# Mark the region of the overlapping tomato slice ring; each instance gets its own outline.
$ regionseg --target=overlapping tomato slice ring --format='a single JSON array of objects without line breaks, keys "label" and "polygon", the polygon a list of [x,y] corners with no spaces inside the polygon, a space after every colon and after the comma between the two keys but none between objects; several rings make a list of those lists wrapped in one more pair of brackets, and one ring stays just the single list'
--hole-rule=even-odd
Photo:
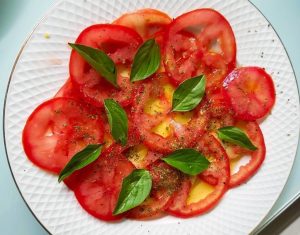
[{"label": "overlapping tomato slice ring", "polygon": [[150,148],[151,150],[163,153],[169,153],[179,148],[184,148],[194,146],[194,141],[204,133],[208,117],[207,112],[201,112],[201,107],[187,113],[171,112],[172,108],[172,94],[174,88],[164,73],[161,73],[152,78],[149,83],[145,83],[144,86],[143,92],[138,96],[134,106],[134,122],[137,127],[144,144]]},{"label": "overlapping tomato slice ring", "polygon": [[208,169],[201,174],[200,177],[212,177],[217,179],[217,183],[212,191],[206,196],[198,201],[189,202],[189,198],[191,191],[192,187],[192,183],[191,178],[187,178],[183,183],[180,190],[175,194],[170,205],[166,210],[169,213],[176,216],[185,218],[205,213],[214,207],[220,200],[226,191],[227,191],[230,179],[230,175],[229,160],[225,150],[219,142],[214,136],[209,134],[205,134],[199,141],[196,147],[201,152],[207,157],[208,157],[211,163]]},{"label": "overlapping tomato slice ring", "polygon": [[115,216],[113,215],[113,211],[116,205],[123,179],[131,173],[135,168],[126,158],[122,153],[122,148],[117,145],[112,145],[104,151],[98,159],[87,167],[80,170],[77,174],[73,176],[76,179],[72,179],[72,187],[76,197],[81,206],[92,215],[103,220],[109,221],[121,219],[123,215]]},{"label": "overlapping tomato slice ring", "polygon": [[35,109],[28,119],[23,131],[23,144],[25,152],[29,159],[41,168],[58,174],[64,167],[74,154],[81,150],[88,144],[93,144],[102,143],[104,134],[103,122],[100,117],[98,110],[84,103],[68,98],[55,98],[43,103]]},{"label": "overlapping tomato slice ring", "polygon": [[103,107],[103,100],[107,98],[113,98],[123,106],[126,106],[131,104],[133,100],[135,92],[134,85],[130,82],[128,70],[131,63],[138,48],[142,42],[142,38],[133,30],[124,26],[105,24],[97,24],[99,25],[94,25],[87,28],[79,35],[76,41],[77,44],[81,44],[99,49],[105,52],[118,65],[117,69],[118,73],[117,82],[120,88],[116,88],[97,73],[74,49],[71,54],[69,68],[71,80],[81,93],[84,100],[98,107]]},{"label": "overlapping tomato slice ring", "polygon": [[133,29],[140,34],[141,37],[145,40],[146,40],[153,37],[156,33],[165,29],[165,27],[170,24],[172,20],[166,13],[153,9],[143,9],[132,13],[128,13],[123,15],[119,18],[113,22],[113,24],[122,25]]},{"label": "overlapping tomato slice ring", "polygon": [[[229,154],[234,154],[234,152],[238,155],[242,156],[246,155],[250,157],[249,162],[244,165],[240,166],[236,173],[233,173],[231,176],[229,186],[232,188],[244,183],[248,180],[255,174],[262,164],[265,158],[266,151],[264,139],[263,135],[259,126],[256,122],[238,122],[236,125],[245,131],[249,138],[252,142],[257,148],[257,150],[253,151],[242,149],[235,146],[231,147],[227,147],[227,151]],[[234,150],[231,153],[230,150]],[[235,159],[235,156],[231,157]]]},{"label": "overlapping tomato slice ring", "polygon": [[[192,76],[204,73],[209,79],[208,86],[212,87],[218,82],[225,78],[226,74],[235,67],[236,57],[236,45],[234,35],[229,23],[227,21],[220,13],[211,9],[198,9],[184,14],[176,18],[169,26],[166,32],[166,37],[164,49],[164,58],[166,69],[176,85]],[[215,76],[211,76],[211,72],[218,74]]]}]

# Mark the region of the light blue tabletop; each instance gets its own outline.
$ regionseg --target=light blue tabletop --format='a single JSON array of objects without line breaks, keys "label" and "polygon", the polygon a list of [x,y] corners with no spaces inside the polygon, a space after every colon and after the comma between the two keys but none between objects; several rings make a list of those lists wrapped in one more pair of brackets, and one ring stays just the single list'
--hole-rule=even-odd
[{"label": "light blue tabletop", "polygon": [[[0,0],[0,105],[2,108],[9,75],[16,57],[24,41],[34,27],[49,8],[55,0]],[[4,149],[2,134],[0,136],[0,199],[0,222],[1,234],[10,235],[23,235],[48,234],[33,216],[22,199],[12,178],[8,165]],[[251,0],[263,13],[273,26],[281,38],[288,52],[295,70],[297,78],[300,78],[300,35],[299,31],[300,19],[299,8],[300,10],[300,0],[290,0],[286,1],[278,0]],[[280,197],[272,209],[267,218],[268,221],[287,205],[296,195],[300,193],[300,186],[299,182],[300,174],[300,153],[298,152],[291,176]],[[0,132],[2,133],[2,125]]]}]

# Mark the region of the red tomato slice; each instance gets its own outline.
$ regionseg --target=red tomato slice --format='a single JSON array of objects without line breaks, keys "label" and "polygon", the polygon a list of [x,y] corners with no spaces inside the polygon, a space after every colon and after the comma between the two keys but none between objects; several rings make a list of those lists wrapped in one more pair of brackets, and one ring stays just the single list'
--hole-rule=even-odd
[{"label": "red tomato slice", "polygon": [[73,189],[76,197],[81,206],[89,213],[95,217],[100,219],[109,221],[121,219],[123,215],[115,216],[112,214],[117,202],[123,179],[127,176],[134,170],[134,166],[121,154],[122,148],[117,145],[112,145],[102,153],[100,157],[95,162],[80,170],[76,177],[76,187],[73,182]]},{"label": "red tomato slice", "polygon": [[[201,61],[210,68],[218,68],[218,76],[212,78],[213,82],[220,80],[228,70],[230,70],[235,67],[236,55],[236,47],[234,35],[229,23],[227,21],[221,14],[214,10],[210,9],[198,9],[184,14],[176,18],[169,26],[166,33],[166,38],[164,52],[164,60],[167,71],[176,85],[192,76],[207,72],[207,69],[200,69],[197,74]],[[211,53],[218,54],[218,56],[212,56]]]},{"label": "red tomato slice", "polygon": [[103,124],[98,112],[91,107],[85,104],[69,98],[55,98],[40,104],[29,117],[23,131],[23,145],[25,153],[32,162],[38,166],[44,169],[55,173],[59,173],[74,154],[81,150],[89,144],[102,143],[103,141]]},{"label": "red tomato slice", "polygon": [[153,37],[155,33],[164,29],[172,20],[166,13],[153,9],[143,9],[135,12],[122,15],[122,16],[113,22],[113,24],[122,25],[133,29],[140,34],[143,39],[146,40]]},{"label": "red tomato slice", "polygon": [[207,53],[206,53],[202,56],[200,65],[197,70],[196,74],[204,74],[206,77],[207,82],[206,87],[206,94],[213,93],[217,90],[218,90],[222,87],[222,83],[223,81],[231,70],[232,68],[228,66],[223,56],[217,53],[213,52],[209,52]]},{"label": "red tomato slice", "polygon": [[[141,138],[144,142],[144,144],[148,146],[150,150],[162,153],[169,153],[177,149],[193,146],[197,137],[198,138],[204,133],[207,122],[207,113],[202,113],[199,107],[190,113],[190,119],[185,123],[181,123],[176,120],[176,115],[182,115],[177,112],[171,112],[172,106],[171,101],[167,96],[164,89],[166,85],[171,86],[165,74],[161,73],[150,80],[148,84],[144,84],[144,89],[137,98],[133,108],[134,112],[134,122],[140,134]],[[155,131],[160,125],[164,126],[158,129],[164,129],[165,135],[160,134]],[[160,107],[156,110],[158,105]],[[149,109],[149,104],[151,104]]]},{"label": "red tomato slice", "polygon": [[152,188],[149,196],[142,204],[135,208],[129,211],[126,215],[127,217],[137,219],[147,219],[157,217],[163,214],[165,208],[167,207],[171,197],[180,187],[183,179],[183,174],[171,167],[165,163],[160,161],[156,161],[155,163],[151,165],[148,169],[152,177]]},{"label": "red tomato slice", "polygon": [[209,157],[211,163],[208,169],[199,175],[202,178],[217,178],[217,183],[213,191],[204,198],[197,202],[195,202],[187,205],[187,201],[191,187],[191,179],[186,179],[182,185],[180,190],[174,196],[170,205],[167,209],[169,213],[176,216],[185,218],[193,216],[202,214],[213,208],[220,200],[224,194],[227,190],[230,178],[230,174],[229,163],[228,157],[224,149],[214,136],[209,134],[205,134],[200,140],[196,148],[204,154],[204,156]]},{"label": "red tomato slice", "polygon": [[265,158],[266,150],[263,135],[258,124],[255,122],[247,122],[243,123],[241,122],[236,124],[238,126],[244,130],[252,142],[258,149],[254,151],[247,151],[248,153],[251,157],[250,161],[245,165],[240,167],[238,171],[234,174],[231,177],[229,185],[231,188],[239,185],[247,181],[248,180],[255,174],[262,164]]},{"label": "red tomato slice", "polygon": [[81,98],[79,92],[76,88],[72,82],[70,78],[68,78],[68,79],[65,83],[59,90],[54,97],[55,98],[60,97],[71,98],[80,100]]},{"label": "red tomato slice", "polygon": [[122,64],[117,68],[118,74],[117,82],[120,88],[121,89],[117,89],[97,73],[74,49],[71,54],[69,68],[70,72],[70,76],[75,85],[77,85],[85,101],[90,103],[98,107],[103,107],[103,99],[109,98],[113,98],[123,106],[129,105],[133,101],[134,93],[133,85],[129,80],[129,76],[123,76],[120,70],[124,67],[128,67],[133,60],[135,54],[142,41],[141,37],[133,30],[124,26],[103,24],[97,24],[89,27],[82,31],[76,41],[76,43],[100,49],[107,53],[116,64]]},{"label": "red tomato slice", "polygon": [[275,102],[275,90],[273,82],[271,77],[266,73],[264,69],[257,67],[245,67],[241,68],[238,68],[231,72],[226,78],[223,83],[223,85],[229,98],[236,117],[241,120],[245,120],[252,121],[263,117],[269,113]]}]

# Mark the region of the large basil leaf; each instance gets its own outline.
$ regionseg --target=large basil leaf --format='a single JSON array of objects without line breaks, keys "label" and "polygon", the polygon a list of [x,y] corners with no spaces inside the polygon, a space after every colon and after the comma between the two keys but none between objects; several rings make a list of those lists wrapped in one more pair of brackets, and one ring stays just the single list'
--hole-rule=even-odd
[{"label": "large basil leaf", "polygon": [[147,170],[141,169],[137,169],[139,170],[134,170],[130,175],[123,179],[122,188],[118,198],[118,201],[113,213],[115,215],[120,214],[133,208],[141,204],[148,196],[151,190],[152,184],[152,179],[150,174]]},{"label": "large basil leaf", "polygon": [[75,171],[81,169],[94,161],[100,156],[102,149],[103,144],[94,144],[92,145],[88,145],[82,150],[74,155],[61,172],[60,172],[58,180],[60,182],[70,175]]},{"label": "large basil leaf", "polygon": [[193,149],[181,149],[175,151],[169,155],[161,159],[164,161],[168,164],[181,171],[189,175],[196,175],[207,169],[210,163],[209,162],[201,153]]},{"label": "large basil leaf", "polygon": [[219,128],[217,132],[218,138],[224,141],[235,144],[248,149],[251,150],[256,150],[257,148],[257,147],[253,145],[253,144],[245,133],[240,128],[232,126],[226,126],[228,127]]},{"label": "large basil leaf", "polygon": [[154,39],[149,39],[141,45],[141,46],[138,50],[134,58],[130,76],[130,79],[132,82],[137,81],[143,80],[150,76],[156,72],[160,65],[161,57],[160,53],[160,49],[158,45]]},{"label": "large basil leaf", "polygon": [[84,60],[90,65],[103,77],[114,86],[118,88],[117,81],[117,74],[116,67],[112,59],[102,51],[94,48],[79,44],[77,44],[69,43],[70,46],[83,57]]},{"label": "large basil leaf", "polygon": [[195,108],[201,101],[203,97],[205,92],[206,80],[204,75],[203,75],[188,79],[181,83],[175,91],[173,95],[172,106],[172,111],[176,111],[183,112],[189,111]]}]

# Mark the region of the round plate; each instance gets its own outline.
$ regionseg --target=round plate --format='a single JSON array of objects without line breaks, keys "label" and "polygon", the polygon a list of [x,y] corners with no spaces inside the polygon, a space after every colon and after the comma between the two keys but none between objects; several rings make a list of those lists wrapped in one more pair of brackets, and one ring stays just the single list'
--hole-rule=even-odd
[{"label": "round plate", "polygon": [[[252,231],[269,211],[283,189],[290,171],[296,151],[299,134],[299,99],[295,77],[287,55],[278,37],[268,22],[252,4],[245,0],[214,0],[170,0],[166,1],[158,0],[103,0],[99,1],[87,0],[72,1],[67,0],[58,2],[52,10],[39,24],[27,42],[18,58],[11,77],[6,99],[4,126],[6,147],[10,165],[17,184],[27,204],[44,227],[54,234],[157,234],[247,234]],[[117,223],[107,223],[93,218],[80,207],[73,194],[65,185],[57,183],[57,176],[52,175],[34,166],[26,157],[22,148],[21,135],[26,119],[36,106],[45,100],[51,98],[68,77],[68,64],[70,52],[67,42],[73,42],[80,32],[86,27],[92,24],[110,22],[124,13],[147,7],[158,9],[167,12],[170,16],[175,17],[183,13],[197,8],[210,7],[220,11],[228,20],[232,26],[237,40],[238,53],[237,57],[239,65],[255,65],[263,67],[271,74],[275,82],[277,97],[275,106],[271,113],[261,125],[265,138],[267,149],[266,161],[258,172],[248,183],[229,191],[217,207],[205,215],[189,219],[180,219],[168,216],[163,218],[149,221],[137,221],[127,220]]]}]

